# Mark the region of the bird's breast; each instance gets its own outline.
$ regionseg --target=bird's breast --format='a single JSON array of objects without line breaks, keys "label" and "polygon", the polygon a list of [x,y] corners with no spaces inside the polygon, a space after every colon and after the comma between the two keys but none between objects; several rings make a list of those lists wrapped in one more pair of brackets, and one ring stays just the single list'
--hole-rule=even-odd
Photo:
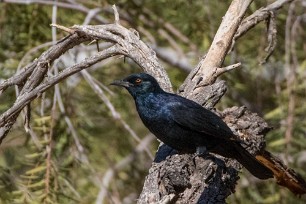
[{"label": "bird's breast", "polygon": [[136,100],[136,106],[140,117],[145,125],[146,125],[151,131],[153,126],[168,126],[171,121],[170,113],[168,109],[167,110],[167,105],[161,98],[157,97],[154,95],[148,95],[147,97]]}]

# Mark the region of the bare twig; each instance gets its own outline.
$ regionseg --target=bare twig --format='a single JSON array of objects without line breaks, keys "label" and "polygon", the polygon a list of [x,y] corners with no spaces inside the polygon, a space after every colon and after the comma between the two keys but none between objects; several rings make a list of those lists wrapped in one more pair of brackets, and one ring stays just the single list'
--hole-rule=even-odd
[{"label": "bare twig", "polygon": [[212,83],[221,75],[222,75],[222,74],[237,68],[241,66],[241,63],[240,62],[232,65],[231,65],[221,68],[215,68],[213,69],[214,71],[212,76],[211,76],[209,81],[205,80],[207,81],[201,81],[197,84],[196,88],[203,87],[203,86],[207,86]]},{"label": "bare twig", "polygon": [[115,20],[115,24],[118,25],[120,25],[119,14],[115,5],[112,6],[112,7],[114,11]]},{"label": "bare twig", "polygon": [[268,41],[268,45],[265,49],[265,50],[267,53],[265,57],[262,61],[261,64],[266,63],[269,58],[272,54],[277,44],[277,30],[276,26],[275,15],[273,11],[270,11],[270,15],[267,24],[267,32],[268,34],[267,39]]},{"label": "bare twig", "polygon": [[42,145],[39,140],[35,132],[30,128],[28,131],[28,133],[29,133],[34,144],[37,148],[38,149],[40,150],[42,147]]},{"label": "bare twig", "polygon": [[232,70],[241,66],[241,63],[240,62],[232,65],[231,65],[221,68],[220,68],[218,72],[219,76],[224,73]]},{"label": "bare twig", "polygon": [[196,45],[186,36],[180,31],[172,24],[166,21],[160,17],[158,16],[149,9],[147,8],[143,8],[143,11],[146,16],[143,16],[142,20],[146,22],[145,23],[149,22],[150,25],[151,23],[151,27],[154,27],[155,23],[148,18],[157,18],[157,22],[165,28],[164,32],[168,31],[168,32],[174,36],[179,40],[187,45],[189,45],[191,49],[197,51],[198,49]]},{"label": "bare twig", "polygon": [[174,49],[178,54],[180,57],[185,55],[184,54],[184,53],[182,49],[172,37],[166,32],[162,29],[159,29],[158,32],[161,36],[165,38]]},{"label": "bare twig", "polygon": [[51,163],[52,149],[52,142],[53,136],[54,124],[56,109],[56,104],[57,98],[55,94],[54,93],[53,102],[51,113],[51,121],[50,132],[46,141],[48,141],[47,145],[46,146],[46,155],[47,153],[46,161],[46,165],[45,184],[45,192],[46,196],[44,200],[44,203],[46,203],[46,200],[49,195],[50,191],[51,173],[52,167]]},{"label": "bare twig", "polygon": [[62,30],[68,33],[73,34],[74,34],[74,30],[61,25],[58,25],[54,23],[50,24],[51,27],[54,27]]},{"label": "bare twig", "polygon": [[[120,121],[120,122],[125,129],[129,132],[133,139],[134,138],[139,144],[141,141],[141,139],[139,137],[131,127],[127,124],[125,120],[123,120],[120,113],[116,111],[115,107],[112,104],[108,98],[104,93],[103,91],[93,79],[93,78],[86,70],[82,70],[81,73],[85,79],[91,87],[100,98],[105,104],[111,112],[114,119]],[[153,160],[153,156],[147,146],[145,149],[145,151],[152,160]]]},{"label": "bare twig", "polygon": [[285,68],[287,71],[288,75],[287,79],[288,101],[288,115],[286,119],[286,130],[285,134],[286,148],[286,157],[287,157],[291,144],[292,137],[293,131],[294,120],[295,110],[295,97],[294,88],[296,77],[296,65],[291,62],[293,57],[291,52],[292,50],[292,36],[293,38],[291,31],[295,16],[294,11],[296,5],[294,1],[293,3],[291,3],[288,11],[288,15],[286,21],[286,27],[285,32],[286,30],[285,43]]},{"label": "bare twig", "polygon": [[103,10],[100,8],[95,8],[90,10],[88,11],[90,12],[88,12],[86,17],[83,23],[83,25],[88,25],[93,18],[100,12]]},{"label": "bare twig", "polygon": [[[140,15],[139,18],[146,26],[154,28],[158,25],[163,26],[157,30],[169,43],[174,49],[166,49],[174,55],[176,56],[169,57],[167,53],[162,50],[156,43],[156,41],[148,31],[142,26],[138,26],[137,29],[151,41],[152,47],[158,56],[165,62],[173,66],[175,66],[189,73],[192,69],[192,65],[187,61],[189,60],[184,53],[178,46],[179,42],[182,42],[188,45],[194,52],[198,53],[198,47],[194,44],[174,26],[168,22],[157,16],[148,9],[144,8],[145,15]],[[126,13],[123,18],[132,24],[134,23],[130,17],[126,18]],[[154,17],[157,18],[157,22],[149,19]]]},{"label": "bare twig", "polygon": [[[56,93],[54,93],[53,99],[53,103],[51,111],[51,122],[49,135],[45,138],[48,142],[46,146],[46,152],[47,156],[45,162],[46,160],[46,165],[45,184],[45,198],[43,199],[44,203],[47,203],[48,198],[51,190],[50,191],[51,173],[52,167],[51,163],[52,149],[52,144],[55,119],[57,99]],[[56,24],[57,11],[57,7],[55,4],[52,9],[52,24]],[[52,42],[54,46],[56,43],[56,31],[55,27],[52,27]],[[43,115],[44,109],[44,97],[43,96],[42,101],[41,111]],[[54,72],[56,73],[59,71],[55,63],[54,68]],[[57,84],[56,86],[54,87],[59,88]]]},{"label": "bare twig", "polygon": [[[72,134],[73,138],[79,154],[80,155],[79,160],[87,164],[89,164],[89,160],[79,139],[79,137],[70,119],[66,114],[66,113],[63,101],[61,96],[59,84],[55,84],[55,93],[59,107],[60,110],[63,115],[64,113],[64,117],[66,124],[67,124],[71,134]],[[67,29],[66,27],[58,25],[56,25],[56,19],[53,18],[52,25],[54,25],[52,29],[52,31],[56,29],[54,28],[58,28],[70,33],[71,34],[73,34],[75,32],[71,29]],[[52,34],[53,43],[55,44],[56,42],[56,35],[55,30]],[[56,75],[60,74],[58,72],[58,68],[55,64],[54,67],[54,74]]]},{"label": "bare twig", "polygon": [[[106,105],[111,112],[112,115],[115,120],[119,120],[123,126],[131,135],[137,142],[140,142],[141,140],[139,137],[130,127],[122,118],[119,112],[117,112],[115,108],[107,97],[102,90],[95,81],[93,77],[85,70],[82,70],[81,73],[85,79],[91,87],[97,94]],[[149,156],[152,157],[152,155],[153,154],[149,153]],[[147,152],[149,152],[148,150]]]},{"label": "bare twig", "polygon": [[259,23],[270,18],[271,13],[272,11],[272,13],[281,8],[286,4],[293,2],[295,0],[278,0],[274,2],[266,7],[260,9],[255,11],[253,14],[247,17],[242,21],[233,38],[232,43],[230,50],[231,51],[232,50],[237,39],[238,39],[244,35],[247,32]]},{"label": "bare twig", "polygon": [[[55,87],[55,94],[57,98],[57,104],[58,102],[60,112],[64,115],[64,119],[67,125],[74,140],[76,148],[77,148],[78,152],[80,155],[79,160],[87,164],[89,163],[89,160],[86,154],[85,153],[84,147],[82,145],[79,139],[79,137],[70,119],[66,114],[65,106],[64,105],[60,91],[60,88],[58,84],[56,84]],[[55,75],[58,75],[58,70],[57,68],[53,71],[55,71]]]},{"label": "bare twig", "polygon": [[[71,9],[79,11],[87,14],[89,13],[91,9],[88,8],[83,5],[75,3],[69,3],[47,0],[3,0],[1,1],[7,3],[26,4],[38,4],[47,5],[51,6],[56,5],[57,7]],[[98,15],[95,15],[93,18],[101,23],[102,23],[104,24],[108,22],[105,19]]]},{"label": "bare twig", "polygon": [[172,49],[160,47],[154,46],[152,46],[158,57],[164,61],[165,62],[171,65],[179,68],[184,71],[188,73],[193,69],[192,65],[189,63],[189,59],[184,54],[183,56],[179,54],[179,53]]},{"label": "bare twig", "polygon": [[150,134],[146,136],[145,136],[137,146],[133,152],[128,155],[123,159],[117,163],[114,167],[109,168],[104,175],[102,183],[100,187],[100,191],[99,192],[95,203],[98,204],[102,204],[107,194],[109,185],[115,174],[117,172],[124,168],[130,163],[134,161],[139,153],[145,150],[154,138],[155,137],[151,134]]}]

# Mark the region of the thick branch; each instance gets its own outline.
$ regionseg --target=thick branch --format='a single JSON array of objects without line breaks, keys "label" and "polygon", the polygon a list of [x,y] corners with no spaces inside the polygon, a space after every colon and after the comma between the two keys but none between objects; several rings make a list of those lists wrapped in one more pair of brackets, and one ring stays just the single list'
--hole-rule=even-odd
[{"label": "thick branch", "polygon": [[[238,28],[248,7],[253,0],[241,1],[237,0],[233,0],[228,10],[223,18],[222,22],[206,55],[200,62],[196,68],[191,72],[180,89],[182,95],[188,98],[192,99],[194,95],[196,95],[202,91],[202,87],[198,88],[197,85],[200,83],[206,86],[213,83],[217,79],[217,75],[215,75],[215,67],[221,67],[232,42],[232,39]],[[203,103],[203,101],[198,101],[199,103]]]}]

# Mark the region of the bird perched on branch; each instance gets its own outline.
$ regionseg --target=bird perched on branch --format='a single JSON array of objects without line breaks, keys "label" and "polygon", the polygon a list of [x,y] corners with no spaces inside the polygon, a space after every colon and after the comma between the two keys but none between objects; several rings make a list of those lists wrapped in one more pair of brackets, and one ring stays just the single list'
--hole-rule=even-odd
[{"label": "bird perched on branch", "polygon": [[300,195],[306,193],[306,182],[296,173],[292,170],[287,168],[281,161],[268,152],[264,150],[256,155],[252,155],[242,146],[240,141],[222,119],[214,113],[204,108],[195,102],[180,96],[163,91],[155,78],[148,74],[144,73],[140,73],[131,75],[122,80],[116,80],[110,84],[113,85],[125,87],[135,100],[136,107],[140,117],[145,125],[156,137],[169,146],[181,152],[187,152],[201,154],[208,152],[216,153],[225,157],[236,159],[241,164],[252,174],[259,179],[267,179],[275,177],[277,183],[288,188],[294,193]]}]

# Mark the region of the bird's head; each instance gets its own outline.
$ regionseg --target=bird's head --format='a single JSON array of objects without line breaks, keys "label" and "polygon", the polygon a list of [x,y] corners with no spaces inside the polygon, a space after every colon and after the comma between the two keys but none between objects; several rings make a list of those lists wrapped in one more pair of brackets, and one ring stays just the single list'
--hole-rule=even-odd
[{"label": "bird's head", "polygon": [[148,74],[144,73],[136,73],[138,74],[133,74],[121,80],[116,80],[111,83],[111,85],[113,85],[125,87],[134,98],[138,96],[143,95],[149,93],[153,93],[162,91],[156,79],[152,76]]}]

